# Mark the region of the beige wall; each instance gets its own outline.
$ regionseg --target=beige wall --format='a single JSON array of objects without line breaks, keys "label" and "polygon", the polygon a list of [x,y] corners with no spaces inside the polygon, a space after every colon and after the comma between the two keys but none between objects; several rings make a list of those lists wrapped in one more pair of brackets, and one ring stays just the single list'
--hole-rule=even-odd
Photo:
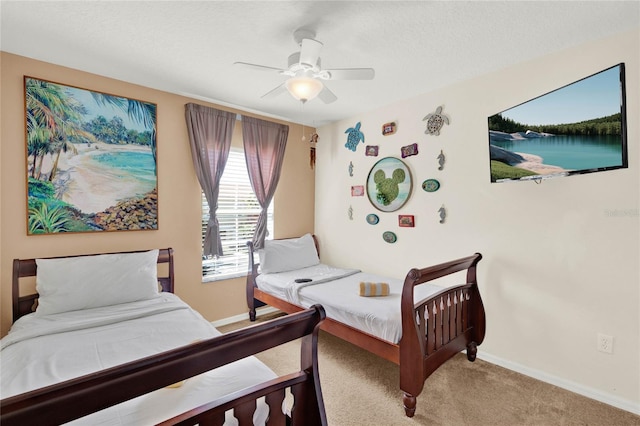
[{"label": "beige wall", "polygon": [[[479,265],[479,283],[487,311],[487,334],[478,356],[637,413],[640,409],[640,278],[639,151],[640,35],[638,30],[541,58],[401,102],[318,129],[320,139],[316,177],[316,229],[324,262],[370,270],[401,278],[412,267],[421,267],[479,251],[485,256]],[[490,184],[487,127],[487,117],[620,62],[626,62],[629,169],[532,182]],[[350,197],[350,185],[364,185],[373,162],[385,156],[400,157],[400,147],[416,142],[419,146],[419,154],[405,159],[413,174],[414,190],[407,204],[394,214],[376,211],[365,197]],[[380,157],[365,157],[362,143],[355,153],[345,149],[345,130],[360,121],[368,145],[380,145]],[[441,105],[451,121],[438,136],[426,135],[423,117]],[[614,336],[613,355],[596,351],[597,332]],[[422,181],[436,177],[442,184],[440,191],[428,194],[420,189]],[[397,214],[415,214],[416,228],[398,228]],[[397,121],[397,134],[381,136],[382,123]],[[398,233],[398,242],[387,245],[380,236],[388,229]],[[374,226],[365,223],[366,214],[379,213],[380,223]],[[449,214],[445,223],[440,225],[437,210],[444,204]],[[446,156],[445,168],[439,172],[436,158],[442,148]],[[354,177],[347,175],[349,162],[354,164]],[[354,213],[352,222],[346,214],[351,205]],[[627,214],[612,215],[616,211]]]},{"label": "beige wall", "polygon": [[[176,293],[211,321],[246,312],[244,278],[207,283],[201,283],[201,206],[199,185],[192,165],[185,120],[184,104],[192,102],[241,113],[235,110],[184,97],[2,52],[1,57],[1,75],[0,218],[1,285],[0,289],[1,333],[6,334],[10,325],[11,311],[11,259],[86,253],[173,247],[175,251]],[[26,236],[26,160],[25,155],[23,79],[24,75],[103,92],[157,103],[158,131],[159,230],[154,231],[137,231],[31,236]],[[312,231],[314,224],[314,171],[310,169],[308,143],[302,143],[302,126],[286,122],[290,126],[285,161],[274,203],[275,237],[286,237]],[[238,121],[233,144],[241,147],[240,125]],[[308,142],[310,129],[305,127]]]}]

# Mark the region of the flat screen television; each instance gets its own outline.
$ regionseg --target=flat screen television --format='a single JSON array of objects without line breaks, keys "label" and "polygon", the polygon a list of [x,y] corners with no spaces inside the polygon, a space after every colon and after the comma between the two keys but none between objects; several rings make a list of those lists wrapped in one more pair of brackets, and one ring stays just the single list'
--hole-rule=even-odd
[{"label": "flat screen television", "polygon": [[627,149],[625,93],[625,68],[623,62],[560,88],[488,117],[491,182],[534,180],[538,182],[542,179],[619,169],[628,167]]}]

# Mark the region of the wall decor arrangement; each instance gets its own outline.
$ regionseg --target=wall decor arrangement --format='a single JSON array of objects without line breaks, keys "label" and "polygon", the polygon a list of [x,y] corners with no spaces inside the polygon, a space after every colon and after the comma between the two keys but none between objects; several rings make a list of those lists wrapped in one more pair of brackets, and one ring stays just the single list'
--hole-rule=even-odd
[{"label": "wall decor arrangement", "polygon": [[414,215],[399,215],[398,218],[398,223],[400,227],[415,227],[415,222]]},{"label": "wall decor arrangement", "polygon": [[428,179],[422,182],[422,189],[426,192],[433,192],[437,191],[440,187],[440,183],[438,180],[434,179]]},{"label": "wall decor arrangement", "polygon": [[379,219],[378,215],[371,213],[366,216],[366,222],[372,225],[375,225],[379,223]]},{"label": "wall decor arrangement", "polygon": [[348,172],[350,177],[353,177],[353,171],[354,167],[352,162],[350,161],[348,168]]},{"label": "wall decor arrangement", "polygon": [[442,149],[441,151],[440,149],[440,153],[437,157],[438,163],[439,165],[438,170],[443,170],[445,162],[445,156]]},{"label": "wall decor arrangement", "polygon": [[365,151],[365,155],[368,156],[373,156],[377,157],[378,155],[379,148],[376,144],[375,146],[367,145]]},{"label": "wall decor arrangement", "polygon": [[396,242],[397,240],[397,236],[394,232],[390,231],[385,231],[382,235],[383,240],[388,243],[392,244]]},{"label": "wall decor arrangement", "polygon": [[396,122],[391,122],[383,124],[382,129],[382,135],[385,136],[395,134],[397,125],[396,126]]},{"label": "wall decor arrangement", "polygon": [[347,141],[345,145],[346,148],[354,152],[356,151],[357,147],[360,142],[365,143],[365,137],[364,133],[360,130],[361,126],[361,122],[357,122],[355,126],[350,128],[345,131],[346,134],[348,134]]},{"label": "wall decor arrangement", "polygon": [[439,223],[443,224],[445,221],[447,214],[447,212],[444,205],[442,205],[438,211],[439,215],[440,218]]},{"label": "wall decor arrangement", "polygon": [[27,235],[73,232],[77,233],[107,231],[158,230],[156,131],[157,104],[24,76],[27,167]]},{"label": "wall decor arrangement", "polygon": [[410,171],[408,167],[402,160],[392,157],[385,157],[374,164],[369,173],[367,180],[367,194],[370,201],[376,209],[386,212],[391,212],[400,209],[408,200],[410,196],[412,188],[412,179]]},{"label": "wall decor arrangement", "polygon": [[351,196],[364,196],[365,190],[363,185],[354,185],[356,186],[351,186]]},{"label": "wall decor arrangement", "polygon": [[425,131],[426,134],[435,135],[435,136],[439,135],[442,128],[444,124],[448,125],[450,121],[448,116],[442,114],[443,106],[438,106],[436,111],[427,115],[422,119],[427,121],[427,127]]},{"label": "wall decor arrangement", "polygon": [[405,158],[409,156],[413,156],[418,154],[418,147],[417,143],[413,143],[413,144],[408,145],[401,148],[401,158]]}]

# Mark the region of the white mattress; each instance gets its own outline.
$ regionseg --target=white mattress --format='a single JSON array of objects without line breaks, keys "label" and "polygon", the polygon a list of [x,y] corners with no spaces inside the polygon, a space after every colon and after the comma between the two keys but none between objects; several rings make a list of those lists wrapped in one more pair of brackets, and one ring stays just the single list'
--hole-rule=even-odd
[{"label": "white mattress", "polygon": [[[221,334],[208,321],[173,294],[163,292],[160,297],[150,300],[39,317],[32,314],[18,320],[7,335],[0,342],[0,358],[1,364],[0,397],[4,398],[110,367]],[[75,424],[98,425],[134,425],[155,424],[227,394],[276,377],[275,373],[255,358],[250,357],[188,379],[178,388],[164,388],[71,422]],[[269,408],[261,403],[254,419],[255,424],[264,424]],[[237,425],[237,420],[228,413],[226,425]]]},{"label": "white mattress", "polygon": [[[402,335],[400,304],[404,280],[395,279],[363,272],[356,269],[342,269],[323,264],[292,271],[257,275],[256,284],[261,290],[297,305],[307,308],[315,304],[322,304],[328,317],[390,342],[398,344]],[[390,287],[390,295],[382,297],[359,297],[359,284],[359,282],[387,282]],[[442,286],[426,283],[415,288],[414,299],[419,301],[442,290]],[[304,283],[295,283],[296,278],[309,278],[314,281]]]}]

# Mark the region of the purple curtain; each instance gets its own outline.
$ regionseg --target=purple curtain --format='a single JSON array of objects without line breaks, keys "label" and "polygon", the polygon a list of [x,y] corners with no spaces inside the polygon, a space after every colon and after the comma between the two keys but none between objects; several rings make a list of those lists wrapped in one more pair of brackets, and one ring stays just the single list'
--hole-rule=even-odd
[{"label": "purple curtain", "polygon": [[258,219],[253,239],[253,243],[256,248],[262,248],[267,234],[267,210],[275,192],[280,176],[286,145],[289,130],[288,126],[262,120],[252,117],[242,116],[243,139],[246,163],[250,181],[258,201],[262,209]]},{"label": "purple curtain", "polygon": [[222,175],[228,158],[231,143],[231,139],[236,119],[236,114],[188,102],[185,106],[186,120],[193,163],[200,184],[209,206],[209,217],[203,247],[203,255],[208,256],[222,256],[223,252],[219,231],[219,223],[216,216],[216,212],[218,204],[219,184]]}]

